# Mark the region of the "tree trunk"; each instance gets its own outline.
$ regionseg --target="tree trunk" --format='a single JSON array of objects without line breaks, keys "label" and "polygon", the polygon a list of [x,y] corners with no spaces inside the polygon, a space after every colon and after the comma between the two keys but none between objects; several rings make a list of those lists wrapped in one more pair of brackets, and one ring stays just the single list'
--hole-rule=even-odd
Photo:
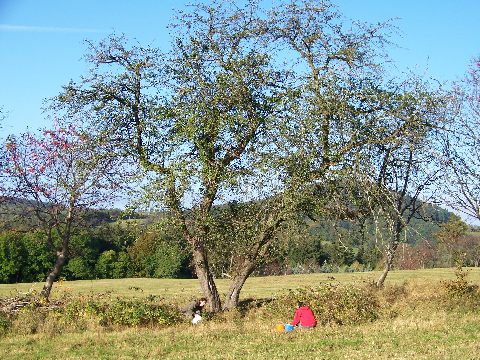
[{"label": "tree trunk", "polygon": [[382,287],[387,276],[392,267],[398,245],[399,245],[401,233],[403,227],[400,220],[398,220],[395,229],[394,239],[392,243],[390,243],[387,253],[386,265],[384,271],[380,277],[377,281],[376,286],[378,287]]},{"label": "tree trunk", "polygon": [[211,311],[215,313],[221,311],[221,303],[218,291],[212,274],[208,265],[207,254],[203,245],[198,243],[194,245],[193,253],[193,257],[196,274],[198,279],[199,279],[201,288],[204,295],[208,300],[207,304],[207,308]]},{"label": "tree trunk", "polygon": [[223,310],[228,310],[234,308],[238,306],[239,300],[239,296],[242,288],[248,278],[254,269],[254,263],[248,260],[244,262],[244,263],[241,269],[238,270],[233,278],[223,306]]},{"label": "tree trunk", "polygon": [[57,258],[54,266],[53,269],[48,275],[46,279],[45,283],[41,292],[41,295],[48,301],[52,287],[54,282],[57,278],[61,271],[66,259],[64,249],[61,250],[63,251],[58,251],[57,254]]},{"label": "tree trunk", "polygon": [[260,233],[250,251],[247,255],[245,255],[239,264],[236,264],[238,270],[236,271],[231,283],[223,308],[225,310],[234,308],[238,306],[240,293],[244,284],[255,268],[256,260],[264,257],[267,246],[272,239],[275,232],[284,221],[283,216],[280,216],[276,219],[272,218],[267,222],[269,225]]},{"label": "tree trunk", "polygon": [[65,224],[66,224],[65,231],[62,236],[62,246],[61,250],[57,251],[57,258],[53,270],[49,274],[46,279],[44,286],[41,293],[47,301],[48,301],[52,287],[54,282],[57,278],[61,271],[65,263],[69,244],[74,217],[75,197],[72,197],[69,202],[69,206]]},{"label": "tree trunk", "polygon": [[392,250],[399,244],[392,244],[387,252],[387,258],[385,268],[379,279],[377,281],[376,286],[378,287],[382,287],[387,276],[391,268],[393,263],[394,255],[395,250]]}]

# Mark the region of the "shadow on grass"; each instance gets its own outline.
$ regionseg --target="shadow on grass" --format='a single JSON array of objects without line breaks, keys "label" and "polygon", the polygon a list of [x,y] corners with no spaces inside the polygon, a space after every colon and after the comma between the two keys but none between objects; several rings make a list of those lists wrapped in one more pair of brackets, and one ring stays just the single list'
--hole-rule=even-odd
[{"label": "shadow on grass", "polygon": [[248,299],[241,300],[236,308],[236,309],[239,313],[241,317],[245,317],[250,311],[259,309],[274,301],[276,299],[272,298],[262,298],[258,299],[254,298],[246,298]]}]

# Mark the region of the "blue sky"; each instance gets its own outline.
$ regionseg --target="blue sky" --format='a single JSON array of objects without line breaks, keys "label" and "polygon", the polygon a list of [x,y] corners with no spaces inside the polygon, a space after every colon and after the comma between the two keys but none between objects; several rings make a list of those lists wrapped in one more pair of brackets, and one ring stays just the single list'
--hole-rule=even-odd
[{"label": "blue sky", "polygon": [[[113,32],[126,34],[128,38],[135,38],[143,44],[151,44],[161,47],[167,46],[170,36],[166,27],[174,13],[173,9],[179,9],[192,2],[186,0],[0,0],[0,105],[7,113],[7,117],[3,122],[0,136],[49,126],[41,111],[43,100],[59,93],[62,85],[86,72],[87,66],[81,58],[86,49],[84,39],[96,41],[104,38]],[[400,46],[390,52],[392,59],[396,62],[399,72],[408,68],[444,81],[451,81],[462,76],[471,57],[480,55],[480,2],[476,0],[332,0],[347,18],[376,22],[398,17],[395,23],[402,35],[391,39]],[[274,4],[276,0],[263,0]]]}]

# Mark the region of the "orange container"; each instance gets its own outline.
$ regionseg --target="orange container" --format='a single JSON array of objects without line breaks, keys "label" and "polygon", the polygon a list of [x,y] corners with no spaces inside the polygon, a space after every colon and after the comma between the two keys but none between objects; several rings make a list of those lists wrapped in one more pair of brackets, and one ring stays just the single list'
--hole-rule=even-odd
[{"label": "orange container", "polygon": [[284,331],[284,324],[276,324],[275,329],[277,333],[283,333]]}]

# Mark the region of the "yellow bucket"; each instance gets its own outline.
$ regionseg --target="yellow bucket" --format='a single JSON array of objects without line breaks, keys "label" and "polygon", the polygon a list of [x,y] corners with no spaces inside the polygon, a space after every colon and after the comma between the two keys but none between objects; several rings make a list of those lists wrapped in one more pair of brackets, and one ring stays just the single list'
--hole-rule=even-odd
[{"label": "yellow bucket", "polygon": [[275,329],[277,333],[283,333],[284,331],[284,325],[283,323],[281,324],[276,324]]}]

